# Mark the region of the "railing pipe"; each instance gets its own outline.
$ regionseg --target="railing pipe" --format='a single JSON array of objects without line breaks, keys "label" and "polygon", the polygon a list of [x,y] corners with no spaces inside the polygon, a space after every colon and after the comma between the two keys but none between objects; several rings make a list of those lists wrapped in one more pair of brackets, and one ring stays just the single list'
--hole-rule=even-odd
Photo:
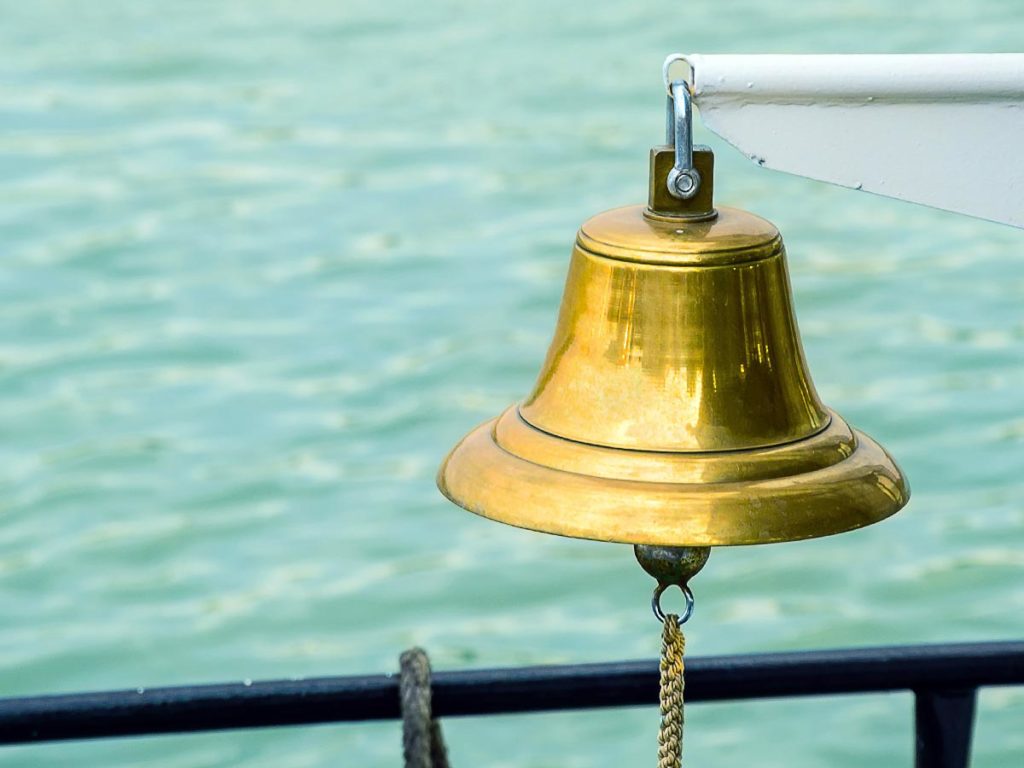
[{"label": "railing pipe", "polygon": [[[391,719],[400,717],[396,675],[374,675],[211,685],[0,699],[0,744],[161,734],[275,726]],[[692,658],[687,665],[687,699],[689,703],[774,697],[864,693],[908,690],[917,692],[920,768],[962,764],[929,762],[935,733],[944,731],[948,722],[963,721],[967,709],[962,696],[956,705],[948,691],[971,691],[985,685],[1024,685],[1024,642],[893,647]],[[434,673],[434,714],[441,717],[656,704],[658,695],[658,667],[654,661],[441,672]],[[947,752],[964,740],[961,735],[940,748]]]}]

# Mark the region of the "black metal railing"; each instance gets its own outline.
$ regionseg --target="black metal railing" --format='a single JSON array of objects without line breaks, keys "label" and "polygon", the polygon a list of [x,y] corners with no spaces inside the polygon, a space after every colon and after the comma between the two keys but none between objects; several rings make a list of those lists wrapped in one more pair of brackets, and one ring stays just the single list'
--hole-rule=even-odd
[{"label": "black metal railing", "polygon": [[[968,765],[977,689],[988,686],[1024,685],[1024,642],[910,646],[693,658],[687,661],[687,703],[765,698],[912,691],[915,695],[916,727],[916,765],[920,768],[964,768]],[[395,719],[400,717],[397,675],[377,675],[178,687],[0,699],[0,744],[133,736],[292,725]],[[444,717],[644,705],[658,702],[658,664],[653,661],[438,672],[433,677],[434,716]]]}]

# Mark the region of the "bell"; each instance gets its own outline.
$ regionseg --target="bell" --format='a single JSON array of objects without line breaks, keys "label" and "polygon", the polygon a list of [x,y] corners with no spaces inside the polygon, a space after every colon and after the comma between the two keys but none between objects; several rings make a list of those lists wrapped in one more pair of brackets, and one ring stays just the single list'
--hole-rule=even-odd
[{"label": "bell", "polygon": [[821,403],[810,378],[796,324],[782,238],[771,223],[743,210],[713,206],[713,156],[708,148],[694,147],[692,158],[701,183],[695,196],[685,200],[669,192],[673,147],[652,149],[649,204],[609,210],[590,219],[578,231],[553,341],[535,386],[526,399],[470,432],[449,454],[438,473],[438,488],[453,502],[484,517],[532,530],[605,541],[681,547],[753,544],[811,538],[851,530],[886,518],[907,503],[910,488],[899,468],[882,447]]}]

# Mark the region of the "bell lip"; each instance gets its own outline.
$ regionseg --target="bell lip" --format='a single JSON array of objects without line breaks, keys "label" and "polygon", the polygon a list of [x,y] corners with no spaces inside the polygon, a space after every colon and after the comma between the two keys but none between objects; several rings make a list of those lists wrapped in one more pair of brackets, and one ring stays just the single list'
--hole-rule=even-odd
[{"label": "bell lip", "polygon": [[526,460],[509,452],[496,442],[496,417],[478,426],[453,448],[439,469],[436,485],[450,501],[482,517],[526,529],[563,536],[620,543],[677,546],[732,546],[810,539],[854,530],[883,520],[904,507],[911,496],[908,481],[894,460],[880,445],[866,435],[852,428],[856,441],[854,452],[831,466],[774,478],[700,484],[610,479],[561,470]]}]

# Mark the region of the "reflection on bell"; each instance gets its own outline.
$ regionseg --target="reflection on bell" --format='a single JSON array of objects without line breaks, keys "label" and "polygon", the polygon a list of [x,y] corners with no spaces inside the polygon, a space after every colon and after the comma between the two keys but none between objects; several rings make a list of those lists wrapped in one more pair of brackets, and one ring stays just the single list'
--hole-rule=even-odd
[{"label": "reflection on bell", "polygon": [[902,508],[909,496],[908,484],[889,454],[821,403],[809,376],[796,325],[782,239],[773,224],[742,210],[712,207],[713,155],[699,147],[693,158],[703,180],[698,196],[683,202],[664,192],[673,149],[652,149],[650,204],[607,211],[584,223],[577,236],[554,338],[534,389],[524,401],[472,431],[452,450],[439,471],[438,486],[448,498],[470,511],[501,522],[550,533],[608,541],[679,546],[737,545],[811,538],[853,529],[881,520]]}]

